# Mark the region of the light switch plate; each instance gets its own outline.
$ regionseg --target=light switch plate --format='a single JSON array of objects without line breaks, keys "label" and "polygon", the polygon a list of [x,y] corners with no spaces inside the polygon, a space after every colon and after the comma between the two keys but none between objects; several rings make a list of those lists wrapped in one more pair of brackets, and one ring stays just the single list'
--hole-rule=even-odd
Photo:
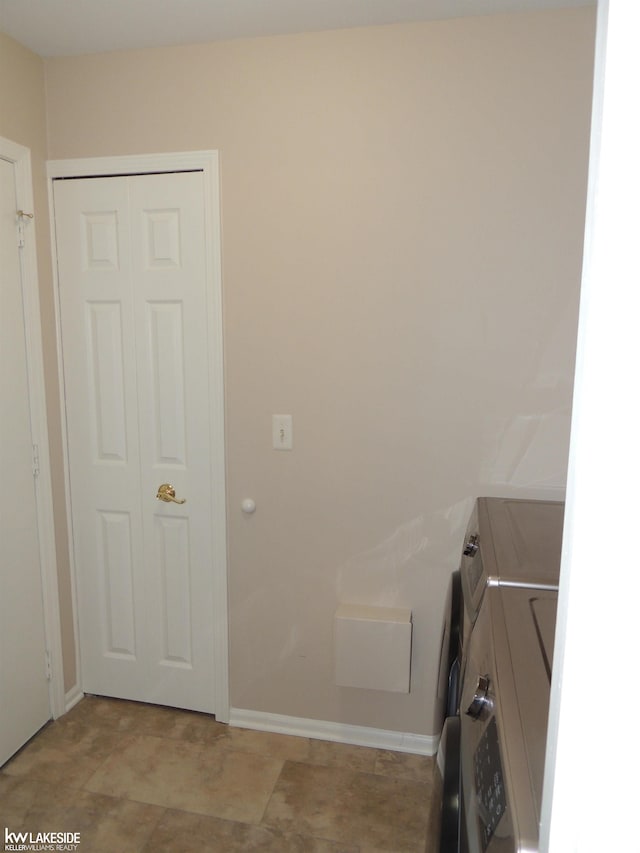
[{"label": "light switch plate", "polygon": [[292,416],[285,414],[274,414],[272,418],[273,448],[277,450],[293,450],[292,420]]}]

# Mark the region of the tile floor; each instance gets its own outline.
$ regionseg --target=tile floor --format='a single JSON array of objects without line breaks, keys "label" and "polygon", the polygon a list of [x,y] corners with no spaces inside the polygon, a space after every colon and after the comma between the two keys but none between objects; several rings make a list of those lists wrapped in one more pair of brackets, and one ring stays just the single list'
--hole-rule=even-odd
[{"label": "tile floor", "polygon": [[218,723],[211,716],[161,707],[88,696],[65,716],[49,724],[0,770],[0,832],[81,832],[80,853],[190,853],[246,851],[313,853],[379,853],[383,851],[424,852],[433,848],[427,837],[434,758],[235,728]]}]

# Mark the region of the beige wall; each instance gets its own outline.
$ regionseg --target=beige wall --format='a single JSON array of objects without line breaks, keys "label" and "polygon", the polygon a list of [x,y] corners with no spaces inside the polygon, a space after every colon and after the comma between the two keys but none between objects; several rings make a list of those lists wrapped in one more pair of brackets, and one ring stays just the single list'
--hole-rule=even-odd
[{"label": "beige wall", "polygon": [[44,67],[43,60],[0,31],[0,135],[30,149],[33,180],[42,331],[45,362],[47,405],[52,476],[62,498],[54,504],[56,546],[62,625],[62,644],[65,663],[65,690],[69,689],[76,683],[75,660],[64,491],[64,483],[56,358],[55,318],[53,298],[50,253],[50,239],[45,165],[46,159],[46,121]]},{"label": "beige wall", "polygon": [[[582,241],[595,17],[592,8],[362,29],[50,60],[46,64],[50,158],[206,149],[221,151],[229,540],[231,704],[235,707],[430,735],[445,588],[456,563],[466,520],[476,494],[559,495],[564,485]],[[415,618],[411,694],[372,693],[333,686],[332,616],[339,601],[409,606]],[[271,413],[292,413],[295,449],[290,454],[271,450]],[[240,500],[255,497],[256,515],[243,516]]]}]

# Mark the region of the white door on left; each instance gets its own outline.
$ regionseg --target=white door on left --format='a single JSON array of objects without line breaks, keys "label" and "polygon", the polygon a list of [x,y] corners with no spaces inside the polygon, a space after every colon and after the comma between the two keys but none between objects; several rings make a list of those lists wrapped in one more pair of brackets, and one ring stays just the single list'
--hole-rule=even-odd
[{"label": "white door on left", "polygon": [[0,766],[50,719],[49,685],[46,667],[46,649],[36,494],[34,480],[34,460],[21,269],[16,210],[16,178],[14,164],[0,156],[0,470],[2,474],[0,491]]}]

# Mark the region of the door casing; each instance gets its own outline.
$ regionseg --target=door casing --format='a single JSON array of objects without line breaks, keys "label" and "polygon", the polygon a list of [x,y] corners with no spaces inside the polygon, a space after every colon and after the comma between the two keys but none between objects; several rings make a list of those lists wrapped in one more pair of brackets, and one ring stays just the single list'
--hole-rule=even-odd
[{"label": "door casing", "polygon": [[[218,158],[218,151],[189,152],[60,160],[48,161],[50,221],[54,224],[53,181],[58,178],[160,173],[199,170],[203,172],[205,199],[206,262],[208,279],[207,310],[209,323],[210,367],[209,374],[211,403],[209,412],[212,456],[211,467],[213,504],[212,523],[219,535],[214,538],[213,553],[215,594],[213,611],[215,652],[215,693],[217,697],[216,720],[229,722],[229,710],[226,508],[224,422],[224,393],[220,218]],[[76,585],[76,572],[71,525],[71,517],[68,447],[64,442],[64,454],[69,545],[71,556],[71,574],[74,593],[74,625],[76,664],[79,682],[76,687],[77,699],[82,695],[79,655]],[[51,243],[55,277],[57,338],[63,435],[67,433],[62,366],[62,343],[55,233],[53,229]]]}]

